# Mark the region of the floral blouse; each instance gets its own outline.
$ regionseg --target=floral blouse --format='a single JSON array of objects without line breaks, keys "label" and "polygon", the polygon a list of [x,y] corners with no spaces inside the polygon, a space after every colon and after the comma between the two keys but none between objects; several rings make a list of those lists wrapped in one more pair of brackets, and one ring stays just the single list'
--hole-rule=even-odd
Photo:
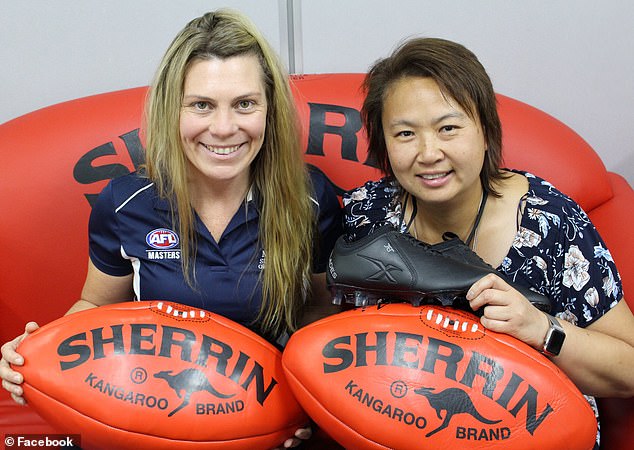
[{"label": "floral blouse", "polygon": [[[586,214],[578,204],[544,180],[526,172],[517,172],[527,177],[529,181],[528,193],[523,197],[526,203],[514,241],[507,255],[497,270],[503,273],[515,283],[531,288],[551,299],[553,314],[580,327],[585,327],[599,318],[614,306],[623,297],[621,280],[609,250]],[[372,181],[343,195],[344,225],[347,239],[355,240],[364,236],[386,223],[391,223],[405,233],[406,227],[401,217],[400,186],[394,178],[384,178],[378,181]]]},{"label": "floral blouse", "polygon": [[[551,314],[583,328],[595,321],[617,304],[623,297],[621,280],[611,254],[587,215],[578,204],[546,181],[529,173],[514,171],[527,177],[529,184],[528,193],[522,198],[525,203],[514,241],[502,263],[497,269],[517,284],[529,287],[551,299]],[[377,181],[371,181],[345,194],[343,198],[345,231],[347,239],[351,241],[363,237],[384,224],[390,223],[405,233],[407,228],[401,216],[402,206],[400,200],[401,187],[394,178],[384,178]],[[597,414],[596,404],[593,398],[586,396],[594,409]]]}]

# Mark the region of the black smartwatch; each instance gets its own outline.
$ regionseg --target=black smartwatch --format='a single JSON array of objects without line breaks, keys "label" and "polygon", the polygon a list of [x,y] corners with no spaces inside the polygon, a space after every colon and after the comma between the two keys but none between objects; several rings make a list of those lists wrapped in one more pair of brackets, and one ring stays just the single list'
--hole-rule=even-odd
[{"label": "black smartwatch", "polygon": [[565,332],[557,319],[546,313],[545,314],[549,321],[550,326],[545,338],[541,353],[551,356],[555,356],[559,355],[565,339]]}]

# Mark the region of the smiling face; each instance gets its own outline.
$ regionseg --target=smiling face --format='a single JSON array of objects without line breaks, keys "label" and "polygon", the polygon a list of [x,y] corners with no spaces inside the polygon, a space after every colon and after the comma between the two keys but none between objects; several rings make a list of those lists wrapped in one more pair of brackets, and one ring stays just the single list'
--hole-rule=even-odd
[{"label": "smiling face", "polygon": [[195,185],[200,183],[209,184],[228,182],[241,182],[248,183],[251,164],[261,149],[265,137],[267,109],[267,102],[262,70],[258,58],[254,55],[242,55],[224,59],[214,58],[194,61],[187,71],[184,84],[182,107],[180,114],[180,131],[183,149],[189,163],[190,182]]},{"label": "smiling face", "polygon": [[387,89],[383,105],[382,122],[389,161],[395,176],[402,187],[423,202],[438,203],[468,201],[475,196],[479,197],[481,192],[479,175],[483,165],[486,146],[484,133],[479,122],[474,120],[452,99],[443,95],[437,83],[431,78],[405,77],[396,81]]}]

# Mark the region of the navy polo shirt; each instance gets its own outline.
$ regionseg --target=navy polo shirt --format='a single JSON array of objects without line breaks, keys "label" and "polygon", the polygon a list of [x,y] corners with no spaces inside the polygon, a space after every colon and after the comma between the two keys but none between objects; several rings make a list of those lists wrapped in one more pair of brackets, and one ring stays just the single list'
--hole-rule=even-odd
[{"label": "navy polo shirt", "polygon": [[[195,224],[197,251],[195,263],[196,281],[193,288],[184,281],[181,265],[180,239],[171,223],[171,215],[168,201],[158,197],[156,188],[151,181],[135,172],[110,181],[99,196],[92,210],[89,223],[89,252],[92,263],[104,273],[115,276],[122,276],[134,273],[133,286],[136,298],[140,300],[169,300],[215,312],[247,326],[251,325],[258,314],[261,302],[261,285],[258,278],[267,261],[258,241],[259,214],[256,202],[252,199],[244,203],[230,221],[219,242],[216,242],[197,215]],[[314,191],[312,197],[318,217],[319,234],[315,240],[313,267],[317,274],[325,271],[328,257],[336,239],[341,233],[341,214],[339,202],[328,180],[316,171],[310,171]]]}]

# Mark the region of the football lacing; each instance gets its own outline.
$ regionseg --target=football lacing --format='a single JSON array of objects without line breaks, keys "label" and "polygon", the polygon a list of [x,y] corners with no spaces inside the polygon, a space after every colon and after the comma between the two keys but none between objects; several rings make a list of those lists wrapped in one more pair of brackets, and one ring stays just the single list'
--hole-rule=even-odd
[{"label": "football lacing", "polygon": [[[166,305],[162,302],[158,302],[156,306],[158,310],[164,311],[167,314],[171,314],[175,317],[187,318],[189,314],[189,318],[196,318],[196,310],[192,310],[188,311],[180,310],[176,308],[169,304]],[[206,313],[202,310],[197,310],[199,318],[204,318]],[[165,305],[165,310],[163,309]]]},{"label": "football lacing", "polygon": [[[433,308],[427,311],[426,319],[429,321],[434,321],[437,326],[438,325],[446,329],[451,326],[454,331],[458,331],[459,326],[462,332],[466,332],[468,331],[472,333],[479,331],[479,326],[477,323],[468,321],[461,321],[456,319],[452,319],[448,316],[444,316],[440,313],[436,313]],[[435,321],[434,316],[436,316]]]}]

